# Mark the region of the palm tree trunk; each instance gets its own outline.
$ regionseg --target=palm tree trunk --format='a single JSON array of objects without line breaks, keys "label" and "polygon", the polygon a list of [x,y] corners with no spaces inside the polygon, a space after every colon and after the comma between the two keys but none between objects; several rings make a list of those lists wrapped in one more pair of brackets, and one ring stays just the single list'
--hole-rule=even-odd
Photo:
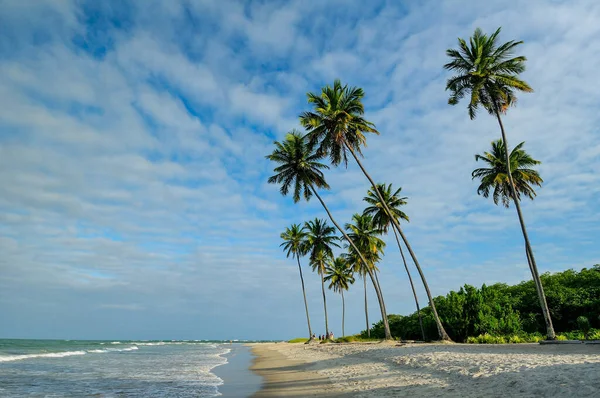
[{"label": "palm tree trunk", "polygon": [[298,264],[301,281],[304,300],[306,314],[308,327],[309,335],[309,340],[311,340],[313,335],[312,332],[310,321],[308,308],[305,290],[305,288],[301,266],[298,255],[297,257],[296,255]]},{"label": "palm tree trunk", "polygon": [[420,312],[420,308],[417,295],[411,275],[400,243],[398,235],[396,230],[392,227],[395,237],[403,262],[403,264],[407,273],[409,281],[413,294],[416,305],[421,332],[423,341],[427,340],[426,339],[424,329],[422,321],[422,317]]},{"label": "palm tree trunk", "polygon": [[351,153],[365,176],[367,177],[389,217],[393,225],[401,236],[418,271],[427,294],[429,302],[437,327],[440,339],[450,341],[451,339],[447,334],[440,320],[428,285],[423,272],[414,253],[397,220],[393,216],[377,186],[364,167],[356,155],[353,149],[345,142],[346,147]]},{"label": "palm tree trunk", "polygon": [[323,270],[321,269],[319,273],[320,273],[322,286],[322,292],[324,304],[325,324],[326,331],[326,335],[329,336],[328,321],[328,317],[326,303],[326,298],[325,287],[324,283]]},{"label": "palm tree trunk", "polygon": [[345,332],[344,328],[345,320],[345,302],[344,297],[343,290],[342,288],[341,292],[343,308],[342,319],[342,337],[345,337]]},{"label": "palm tree trunk", "polygon": [[511,189],[511,192],[519,220],[525,243],[526,251],[530,268],[537,292],[546,325],[547,335],[547,339],[552,340],[556,340],[556,335],[553,326],[542,283],[538,271],[533,252],[531,247],[524,220],[520,207],[520,203],[516,194],[515,187],[510,166],[510,156],[505,132],[501,118],[498,110],[496,108],[495,113],[501,129],[502,137],[505,149],[506,162],[507,166],[507,172]]},{"label": "palm tree trunk", "polygon": [[370,338],[370,327],[368,315],[368,310],[367,293],[366,276],[366,272],[363,276],[364,288],[364,297],[365,309],[366,325],[367,337]]},{"label": "palm tree trunk", "polygon": [[376,293],[381,311],[385,334],[385,339],[388,340],[392,339],[386,312],[384,304],[383,297],[378,287],[375,282],[372,271],[370,268],[368,263],[361,252],[358,249],[352,240],[335,220],[332,215],[328,208],[316,190],[311,183],[310,187],[312,191],[326,211],[331,221],[342,234],[359,256],[364,265],[366,270],[369,274],[373,283]]}]

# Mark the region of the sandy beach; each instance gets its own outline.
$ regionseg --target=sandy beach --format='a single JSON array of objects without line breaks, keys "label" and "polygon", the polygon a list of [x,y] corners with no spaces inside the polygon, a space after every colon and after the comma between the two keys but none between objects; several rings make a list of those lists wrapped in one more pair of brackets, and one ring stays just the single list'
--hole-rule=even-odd
[{"label": "sandy beach", "polygon": [[600,345],[541,345],[537,344],[495,345],[432,344],[401,345],[394,343],[308,345],[280,343],[253,344],[252,350],[256,357],[252,370],[264,378],[263,388],[254,397],[316,396],[337,397],[390,397],[401,396],[424,397],[440,396],[451,397],[600,397]]}]

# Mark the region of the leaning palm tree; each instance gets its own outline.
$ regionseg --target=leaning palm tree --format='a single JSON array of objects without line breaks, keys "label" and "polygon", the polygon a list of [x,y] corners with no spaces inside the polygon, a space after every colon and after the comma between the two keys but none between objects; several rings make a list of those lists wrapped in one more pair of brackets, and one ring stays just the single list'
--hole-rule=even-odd
[{"label": "leaning palm tree", "polygon": [[[283,196],[287,195],[293,189],[294,202],[298,202],[302,196],[308,201],[314,194],[328,214],[329,218],[346,240],[356,251],[357,255],[364,264],[369,264],[364,257],[334,218],[325,203],[320,196],[316,188],[329,188],[321,170],[329,167],[318,161],[322,158],[298,131],[293,131],[287,134],[283,143],[275,141],[275,150],[266,158],[280,165],[274,168],[275,175],[269,177],[268,182],[281,184],[280,191]],[[375,281],[372,271],[368,270],[367,270],[373,282],[382,315],[386,339],[391,339],[391,336],[382,294]]]},{"label": "leaning palm tree", "polygon": [[[491,143],[492,147],[491,152],[484,152],[483,155],[475,154],[475,160],[484,162],[489,167],[479,168],[475,169],[472,173],[472,179],[478,178],[482,181],[476,192],[486,198],[488,198],[492,192],[492,198],[496,206],[500,201],[503,206],[508,208],[512,199],[511,186],[508,177],[504,146],[503,140],[499,139]],[[541,187],[543,180],[537,171],[531,168],[542,163],[532,158],[526,151],[522,149],[524,142],[522,142],[510,152],[510,168],[516,190],[517,199],[520,201],[522,194],[533,200],[537,194],[532,185]]]},{"label": "leaning palm tree", "polygon": [[543,288],[525,225],[519,202],[518,190],[513,178],[506,134],[501,117],[511,105],[516,103],[516,91],[527,92],[533,92],[532,88],[524,81],[518,77],[525,69],[526,56],[514,56],[515,49],[523,41],[511,41],[498,45],[497,38],[501,30],[499,27],[490,37],[477,28],[468,43],[462,39],[458,39],[459,48],[445,51],[451,60],[443,68],[457,73],[447,81],[446,90],[450,90],[451,94],[448,101],[449,105],[456,105],[464,96],[469,96],[468,113],[470,118],[474,119],[480,106],[497,119],[501,131],[504,148],[504,155],[507,166],[506,173],[508,178],[510,195],[515,205],[525,243],[526,254],[541,306],[546,325],[547,339],[556,339]]},{"label": "leaning palm tree", "polygon": [[[368,311],[367,286],[367,277],[368,273],[365,265],[359,258],[356,254],[354,250],[350,251],[342,254],[342,255],[348,265],[352,267],[353,272],[357,272],[363,281],[364,291],[364,305],[365,313],[366,329],[367,337],[371,338],[370,337],[370,327]],[[377,272],[378,268],[374,265],[370,265],[372,272]]]},{"label": "leaning palm tree", "polygon": [[[367,172],[359,158],[362,154],[361,147],[366,145],[365,133],[379,134],[374,124],[364,119],[364,107],[362,100],[364,93],[361,88],[342,85],[341,81],[336,79],[333,86],[326,86],[322,88],[320,95],[315,93],[307,93],[308,102],[313,105],[313,112],[303,112],[300,116],[300,122],[308,132],[307,137],[311,146],[317,146],[317,153],[328,157],[334,166],[344,163],[347,167],[348,160],[347,156],[349,152],[367,179],[383,205],[384,209],[388,214],[392,214],[372,178]],[[437,327],[440,340],[450,340],[440,321],[432,296],[430,292],[423,272],[414,252],[396,219],[390,216],[393,227],[398,231],[412,258],[423,282]]]},{"label": "leaning palm tree", "polygon": [[345,309],[344,290],[349,290],[349,285],[355,282],[352,269],[342,257],[338,257],[334,260],[329,262],[329,263],[325,270],[326,274],[325,280],[330,282],[328,288],[341,294],[342,302],[342,337],[345,337]]},{"label": "leaning palm tree", "polygon": [[[388,233],[391,222],[389,214],[384,210],[383,206],[376,193],[371,188],[363,200],[370,205],[364,210],[364,214],[368,214],[373,216],[373,221],[377,227],[381,229],[383,233]],[[383,197],[389,209],[398,222],[402,219],[408,222],[409,218],[399,207],[407,204],[407,197],[399,197],[402,188],[398,188],[394,193],[392,189],[392,184],[378,184],[377,188]],[[394,234],[409,281],[413,294],[416,305],[420,327],[422,335],[422,340],[426,339],[417,295],[411,275],[401,245],[397,231],[392,227]]]},{"label": "leaning palm tree", "polygon": [[368,263],[366,267],[364,263],[357,261],[357,256],[356,252],[352,247],[348,247],[348,253],[344,254],[346,261],[353,266],[353,270],[363,277],[364,291],[364,299],[365,315],[367,336],[370,337],[370,325],[368,315],[368,304],[367,297],[366,276],[369,270],[376,276],[375,280],[379,286],[377,275],[378,269],[376,265],[379,261],[385,247],[385,242],[378,237],[381,231],[373,226],[373,217],[366,215],[354,214],[352,220],[355,223],[348,223],[344,226],[348,232],[348,236],[354,241],[356,245],[363,254]]},{"label": "leaning palm tree", "polygon": [[321,280],[325,319],[325,324],[326,334],[329,335],[328,322],[325,287],[324,279],[326,267],[326,263],[333,258],[333,247],[340,247],[337,243],[339,239],[335,234],[335,228],[327,225],[326,220],[316,219],[305,223],[305,228],[307,232],[306,246],[310,254],[310,262],[312,267],[320,276]]},{"label": "leaning palm tree", "polygon": [[297,259],[298,266],[301,282],[307,320],[309,336],[309,340],[312,340],[313,335],[310,322],[308,307],[302,270],[300,262],[300,257],[306,254],[306,239],[307,235],[303,227],[298,224],[292,224],[290,228],[289,226],[280,236],[283,242],[280,246],[282,246],[288,258],[291,256]]}]

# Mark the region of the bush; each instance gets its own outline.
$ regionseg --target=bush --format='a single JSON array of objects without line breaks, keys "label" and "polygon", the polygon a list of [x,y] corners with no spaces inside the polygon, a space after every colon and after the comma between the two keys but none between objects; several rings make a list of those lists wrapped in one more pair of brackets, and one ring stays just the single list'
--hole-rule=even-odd
[{"label": "bush", "polygon": [[556,337],[558,341],[563,341],[568,340],[567,336],[566,336],[562,334],[558,335]]},{"label": "bush", "polygon": [[600,330],[596,329],[590,329],[589,333],[587,337],[588,340],[600,340]]},{"label": "bush", "polygon": [[304,343],[308,341],[310,339],[306,338],[294,338],[296,339],[289,340],[288,343]]},{"label": "bush", "polygon": [[584,316],[579,316],[576,320],[576,322],[578,329],[582,331],[584,335],[584,338],[587,338],[591,328],[591,326],[590,322],[588,318]]},{"label": "bush", "polygon": [[510,338],[508,340],[509,343],[514,344],[518,344],[523,342],[523,340],[517,335],[512,335],[514,336],[510,336]]}]

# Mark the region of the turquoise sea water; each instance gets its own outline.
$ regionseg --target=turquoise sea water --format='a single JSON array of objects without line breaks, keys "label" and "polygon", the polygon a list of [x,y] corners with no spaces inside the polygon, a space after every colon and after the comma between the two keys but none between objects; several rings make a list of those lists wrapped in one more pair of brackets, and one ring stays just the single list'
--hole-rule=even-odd
[{"label": "turquoise sea water", "polygon": [[216,341],[110,341],[20,340],[0,339],[0,397],[192,397],[211,397],[219,395],[219,387],[224,381],[212,372],[213,368],[227,363],[227,354],[237,345]]}]

